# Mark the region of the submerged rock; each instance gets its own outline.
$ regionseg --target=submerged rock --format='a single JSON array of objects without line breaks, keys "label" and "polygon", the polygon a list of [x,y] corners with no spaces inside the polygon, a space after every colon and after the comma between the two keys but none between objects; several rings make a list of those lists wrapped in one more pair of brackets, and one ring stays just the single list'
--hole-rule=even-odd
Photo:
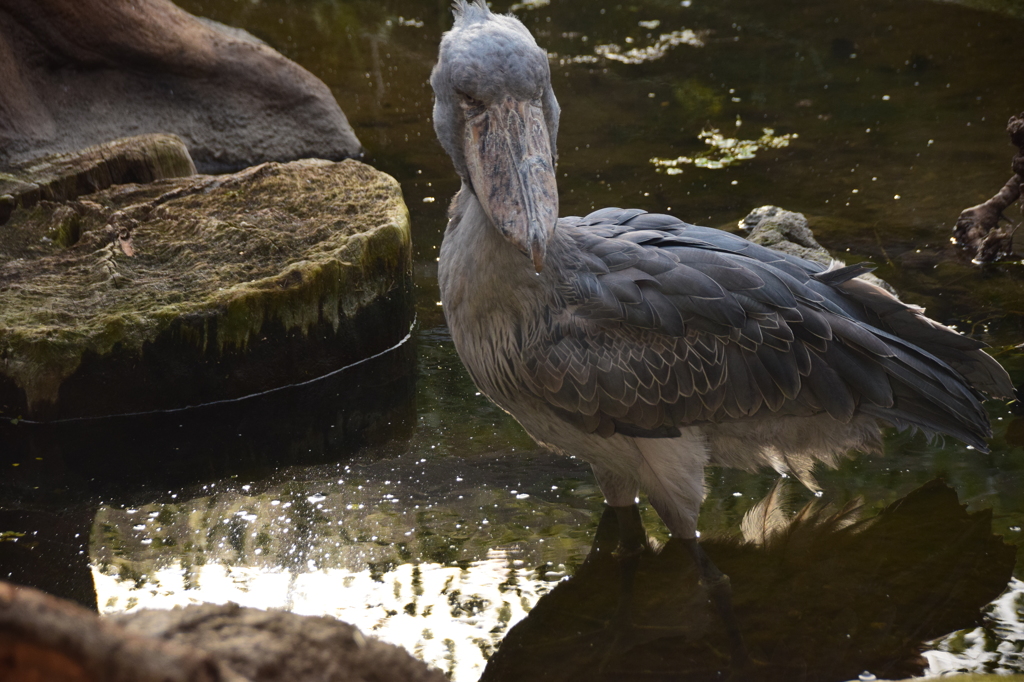
[{"label": "submerged rock", "polygon": [[412,321],[410,225],[397,181],[357,161],[303,160],[286,164],[268,163],[228,176],[202,176],[112,187],[68,202],[39,201],[32,209],[15,211],[0,233],[0,414],[46,419],[102,415],[174,408],[247,395],[313,378],[393,347],[407,336]]},{"label": "submerged rock", "polygon": [[67,152],[129,135],[144,133],[175,133],[185,141],[199,169],[204,172],[232,171],[262,162],[317,157],[336,160],[361,154],[361,145],[327,86],[309,72],[244,31],[194,17],[167,0],[126,3],[97,0],[35,0],[31,2],[0,0],[0,155],[0,168],[40,154]]},{"label": "submerged rock", "polygon": [[[801,213],[788,211],[775,206],[767,205],[753,210],[739,222],[739,227],[750,232],[744,236],[751,242],[804,259],[828,265],[834,262],[840,267],[846,264],[833,256],[815,239],[806,217]],[[896,292],[889,284],[869,272],[859,277],[884,289],[896,297]]]},{"label": "submerged rock", "polygon": [[749,241],[808,260],[827,264],[831,262],[832,258],[828,251],[816,241],[804,215],[800,213],[788,211],[775,206],[766,205],[751,211],[740,223],[740,228],[751,231],[746,236]]}]

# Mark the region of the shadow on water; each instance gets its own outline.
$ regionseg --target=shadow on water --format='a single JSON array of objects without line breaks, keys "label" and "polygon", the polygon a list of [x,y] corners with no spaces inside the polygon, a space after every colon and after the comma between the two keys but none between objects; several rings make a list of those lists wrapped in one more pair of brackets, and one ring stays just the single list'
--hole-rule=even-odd
[{"label": "shadow on water", "polygon": [[[885,680],[920,674],[928,664],[920,653],[923,643],[952,631],[980,623],[983,607],[1000,595],[1012,573],[1016,551],[991,532],[991,512],[967,513],[952,488],[935,480],[891,504],[874,517],[857,521],[854,505],[832,514],[814,501],[782,527],[754,533],[746,541],[706,539],[701,544],[731,580],[734,610],[751,662],[739,678],[798,682],[850,680],[866,670]],[[527,617],[509,631],[497,653],[490,660],[480,682],[523,680],[577,681],[638,679],[703,681],[728,678],[738,672],[731,669],[729,639],[683,545],[673,540],[656,552],[645,552],[634,565],[613,555],[619,537],[616,516],[609,508],[603,515],[590,554],[574,575],[539,600]]]}]

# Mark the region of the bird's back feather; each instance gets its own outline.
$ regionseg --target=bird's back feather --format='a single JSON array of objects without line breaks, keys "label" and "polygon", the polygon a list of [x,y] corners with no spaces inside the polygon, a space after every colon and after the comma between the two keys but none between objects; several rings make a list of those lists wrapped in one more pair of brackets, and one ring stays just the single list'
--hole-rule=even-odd
[{"label": "bird's back feather", "polygon": [[1004,370],[974,341],[928,319],[921,312],[856,276],[867,270],[862,266],[834,269],[762,247],[726,232],[686,224],[672,217],[634,210],[604,209],[582,218],[562,218],[553,261],[560,264],[561,306],[546,311],[546,320],[523,345],[524,390],[551,404],[561,418],[590,433],[672,438],[685,426],[784,416],[807,417],[823,413],[848,424],[857,413],[877,417],[899,427],[949,434],[982,450],[990,429],[981,394],[1006,395],[1012,390]]}]

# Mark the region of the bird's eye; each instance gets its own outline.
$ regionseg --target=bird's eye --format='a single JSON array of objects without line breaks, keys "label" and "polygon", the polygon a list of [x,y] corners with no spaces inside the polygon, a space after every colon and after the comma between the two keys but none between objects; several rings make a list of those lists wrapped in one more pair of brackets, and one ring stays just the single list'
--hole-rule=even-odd
[{"label": "bird's eye", "polygon": [[483,112],[486,106],[483,102],[461,91],[456,91],[459,96],[462,109],[466,112],[467,116],[473,116]]}]

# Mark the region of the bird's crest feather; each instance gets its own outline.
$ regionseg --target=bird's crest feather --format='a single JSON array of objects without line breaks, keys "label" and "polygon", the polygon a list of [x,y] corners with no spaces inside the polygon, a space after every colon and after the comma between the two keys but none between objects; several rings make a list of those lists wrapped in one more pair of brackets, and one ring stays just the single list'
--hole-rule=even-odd
[{"label": "bird's crest feather", "polygon": [[455,0],[453,3],[453,11],[456,23],[463,23],[484,20],[491,14],[485,0]]}]

